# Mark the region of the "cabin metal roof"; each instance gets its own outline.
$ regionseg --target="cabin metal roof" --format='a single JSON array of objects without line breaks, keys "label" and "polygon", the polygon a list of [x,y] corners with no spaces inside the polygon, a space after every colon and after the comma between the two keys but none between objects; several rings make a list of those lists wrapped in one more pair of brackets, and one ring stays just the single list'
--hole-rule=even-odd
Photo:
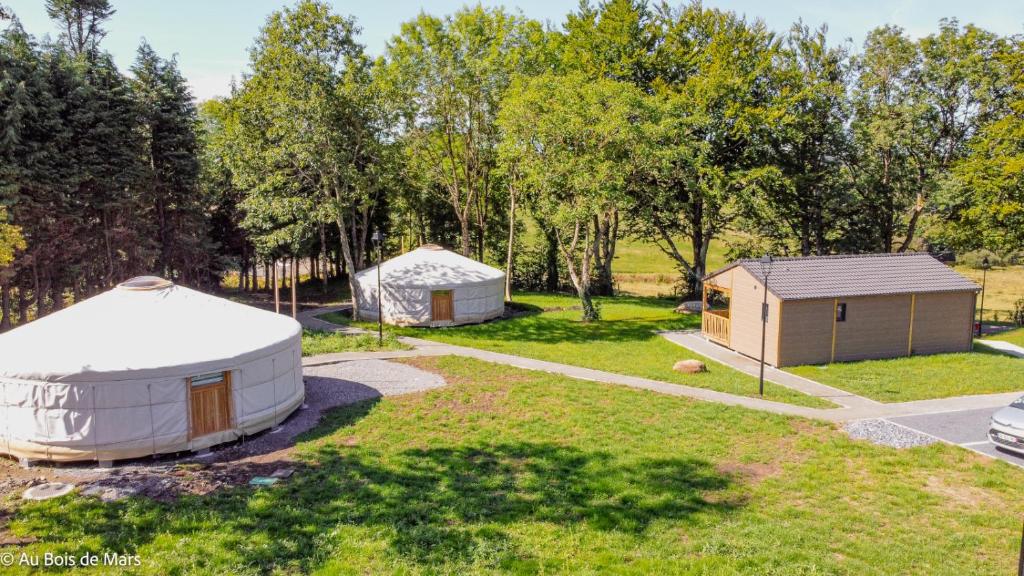
[{"label": "cabin metal roof", "polygon": [[[769,275],[768,290],[782,300],[795,300],[863,296],[957,292],[978,292],[979,286],[927,253],[882,254],[787,257],[774,259]],[[761,267],[758,259],[740,259],[706,276],[706,280],[739,266],[764,283]]]}]

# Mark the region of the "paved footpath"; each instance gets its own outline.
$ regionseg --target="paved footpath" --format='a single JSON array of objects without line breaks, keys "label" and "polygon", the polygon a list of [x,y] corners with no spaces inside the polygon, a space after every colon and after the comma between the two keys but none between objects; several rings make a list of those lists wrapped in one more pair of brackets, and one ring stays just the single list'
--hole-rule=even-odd
[{"label": "paved footpath", "polygon": [[[765,365],[765,380],[803,393],[807,395],[822,398],[847,408],[875,408],[882,403],[840,389],[825,385],[779,369]],[[706,340],[695,331],[666,331],[659,334],[667,340],[715,361],[755,377],[759,376],[760,365],[758,361]]]},{"label": "paved footpath", "polygon": [[[648,390],[668,395],[684,397],[782,414],[840,422],[862,419],[945,413],[963,410],[994,410],[1004,406],[1021,394],[1015,393],[969,396],[901,403],[885,404],[772,368],[766,371],[766,379],[801,392],[830,400],[842,407],[829,409],[811,408],[706,389],[501,353],[401,336],[400,341],[413,348],[403,351],[334,353],[303,358],[303,367],[310,367],[361,359],[390,359],[427,356],[456,355],[527,369],[559,374],[575,378]],[[756,375],[757,362],[710,343],[690,333],[666,331],[663,336],[680,345],[744,372]],[[299,315],[299,321],[308,328],[354,334],[367,332],[358,328],[336,325],[320,320],[315,316],[348,308],[342,306],[305,311]]]},{"label": "paved footpath", "polygon": [[987,340],[983,340],[977,339],[975,343],[998,350],[1009,355],[1024,359],[1024,347],[1019,346],[1006,341],[985,339]]}]

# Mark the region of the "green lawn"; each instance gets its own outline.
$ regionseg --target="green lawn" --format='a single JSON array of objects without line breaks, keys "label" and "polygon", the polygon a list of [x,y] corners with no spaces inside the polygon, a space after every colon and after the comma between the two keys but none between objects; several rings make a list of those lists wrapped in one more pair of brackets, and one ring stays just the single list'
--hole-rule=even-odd
[{"label": "green lawn", "polygon": [[[1024,504],[1019,497],[1024,470],[943,444],[902,451],[855,441],[826,424],[449,357],[417,360],[416,364],[442,372],[451,385],[428,393],[389,398],[335,411],[299,445],[299,472],[282,485],[258,490],[241,487],[166,503],[135,499],[109,504],[75,495],[37,504],[10,500],[9,530],[16,536],[40,538],[36,543],[0,551],[35,555],[117,551],[139,554],[141,574],[638,574],[910,575],[963,576],[1013,573],[1015,569]],[[111,570],[84,568],[74,574],[104,573]]]},{"label": "green lawn", "polygon": [[410,348],[397,340],[394,334],[388,332],[384,334],[383,346],[378,346],[378,334],[346,335],[325,331],[303,330],[302,343],[302,356],[310,356],[322,354],[341,352],[395,350],[405,350]]},{"label": "green lawn", "polygon": [[[603,320],[592,323],[579,322],[580,312],[571,308],[578,305],[578,299],[569,296],[546,294],[519,294],[514,297],[518,303],[532,308],[536,312],[515,318],[475,325],[447,328],[394,328],[399,334],[585,367],[749,396],[757,396],[757,379],[712,361],[668,341],[656,334],[656,330],[699,328],[699,316],[674,314],[672,301],[637,297],[598,298]],[[814,407],[835,407],[830,402],[768,383],[765,392],[767,399]],[[671,369],[676,361],[688,358],[703,360],[709,369],[707,373],[692,375],[679,374]]]},{"label": "green lawn", "polygon": [[898,402],[966,395],[1024,390],[1024,361],[977,345],[972,353],[945,354],[817,365],[810,365],[786,368],[790,372],[860,395],[884,402]]},{"label": "green lawn", "polygon": [[1012,343],[1020,346],[1024,346],[1024,328],[1019,328],[1012,330],[988,336],[986,336],[986,339],[998,340]]}]

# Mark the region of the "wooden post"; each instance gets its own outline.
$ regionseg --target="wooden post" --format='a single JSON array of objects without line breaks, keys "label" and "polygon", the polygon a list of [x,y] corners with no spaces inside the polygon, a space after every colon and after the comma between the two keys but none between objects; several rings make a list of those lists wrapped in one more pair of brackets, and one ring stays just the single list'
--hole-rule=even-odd
[{"label": "wooden post", "polygon": [[832,318],[833,322],[832,331],[831,348],[831,352],[830,363],[835,361],[836,338],[837,324],[837,319],[838,299],[836,298],[834,302]]},{"label": "wooden post", "polygon": [[912,355],[913,329],[916,305],[916,294],[912,294],[911,302],[910,317],[909,329],[908,338],[908,344],[907,355],[910,356]]},{"label": "wooden post", "polygon": [[298,279],[297,268],[298,258],[293,257],[291,261],[290,275],[291,289],[291,311],[293,319],[297,317],[297,286]]},{"label": "wooden post", "polygon": [[273,287],[274,298],[275,308],[275,313],[280,313],[280,296],[278,284],[278,269],[277,262],[275,259],[272,263]]}]

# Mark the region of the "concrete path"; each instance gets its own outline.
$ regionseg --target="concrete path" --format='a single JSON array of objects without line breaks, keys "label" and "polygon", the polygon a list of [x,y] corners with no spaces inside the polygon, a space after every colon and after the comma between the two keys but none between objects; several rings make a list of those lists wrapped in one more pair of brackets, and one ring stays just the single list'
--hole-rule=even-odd
[{"label": "concrete path", "polygon": [[994,349],[1009,355],[1024,359],[1024,347],[1019,346],[1005,341],[988,339],[982,340],[976,338],[975,343]]},{"label": "concrete path", "polygon": [[318,316],[334,312],[347,311],[351,309],[351,304],[329,307],[315,308],[302,311],[297,314],[297,319],[303,327],[312,330],[343,333],[352,335],[366,333],[366,331],[359,328],[335,324],[318,318]]},{"label": "concrete path", "polygon": [[[848,408],[871,408],[881,405],[877,401],[863,397],[765,365],[765,380],[808,395],[825,399]],[[706,340],[695,331],[666,331],[659,333],[667,340],[727,366],[755,377],[759,376],[760,365],[758,361]]]}]

